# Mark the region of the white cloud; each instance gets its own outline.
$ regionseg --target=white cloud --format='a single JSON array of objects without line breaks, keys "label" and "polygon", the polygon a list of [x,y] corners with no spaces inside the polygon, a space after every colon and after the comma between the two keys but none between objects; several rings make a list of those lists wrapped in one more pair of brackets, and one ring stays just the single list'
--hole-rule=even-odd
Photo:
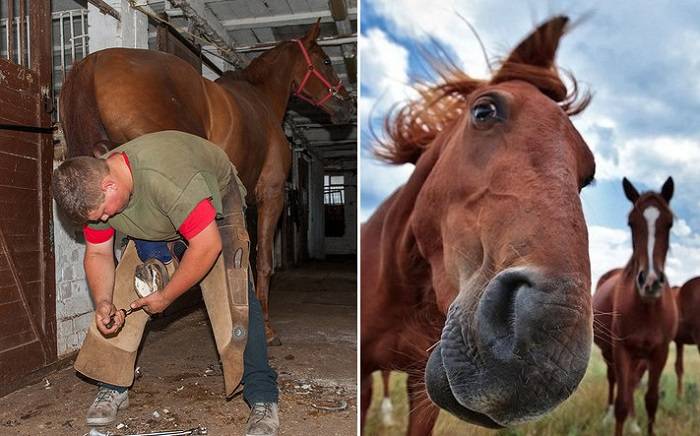
[{"label": "white cloud", "polygon": [[[589,250],[592,273],[592,284],[594,288],[600,276],[611,269],[624,267],[632,254],[631,235],[628,229],[621,229],[599,226],[589,226]],[[680,285],[691,278],[700,275],[700,235],[694,235],[678,240],[672,239],[671,246],[667,255],[665,272],[671,285]],[[674,226],[682,227],[683,236],[690,236],[690,229],[683,220],[679,220]]]},{"label": "white cloud", "polygon": [[384,32],[377,28],[370,28],[366,33],[359,36],[359,44],[362,55],[361,60],[362,97],[360,101],[360,110],[365,122],[371,113],[383,116],[395,103],[406,100],[416,94],[409,85],[408,66],[408,52],[406,48],[390,40]]},{"label": "white cloud", "polygon": [[360,218],[361,222],[365,222],[374,212],[379,204],[399,187],[404,184],[414,170],[414,165],[406,164],[398,166],[385,164],[375,159],[368,157],[363,157],[362,161],[361,180],[362,184],[363,198],[370,197],[377,200],[369,204],[361,199]]},{"label": "white cloud", "polygon": [[594,288],[601,275],[614,268],[624,267],[632,253],[630,235],[629,231],[620,229],[598,226],[589,226],[589,250],[592,274],[592,285]]},{"label": "white cloud", "polygon": [[690,227],[684,219],[680,218],[676,219],[672,228],[672,234],[678,237],[683,238],[691,235],[692,231]]}]

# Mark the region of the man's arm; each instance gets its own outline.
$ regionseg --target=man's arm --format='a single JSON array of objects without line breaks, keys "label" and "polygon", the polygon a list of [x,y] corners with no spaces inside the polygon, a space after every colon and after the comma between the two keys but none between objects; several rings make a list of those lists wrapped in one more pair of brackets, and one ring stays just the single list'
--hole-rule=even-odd
[{"label": "man's arm", "polygon": [[188,241],[189,245],[180,263],[178,268],[165,288],[144,298],[140,298],[131,303],[131,308],[143,307],[148,312],[152,314],[162,312],[177,298],[204,278],[214,264],[222,249],[222,244],[220,234],[216,223],[213,219],[207,226]]},{"label": "man's arm", "polygon": [[[114,237],[110,237],[107,241],[99,243],[92,243],[86,240],[86,247],[84,261],[84,267],[88,284],[95,307],[95,315],[97,327],[104,336],[115,332],[122,326],[124,319],[121,311],[117,312],[116,308],[112,302],[115,278],[115,268],[113,252]],[[115,322],[111,329],[106,327],[110,320],[112,315],[115,315]]]}]

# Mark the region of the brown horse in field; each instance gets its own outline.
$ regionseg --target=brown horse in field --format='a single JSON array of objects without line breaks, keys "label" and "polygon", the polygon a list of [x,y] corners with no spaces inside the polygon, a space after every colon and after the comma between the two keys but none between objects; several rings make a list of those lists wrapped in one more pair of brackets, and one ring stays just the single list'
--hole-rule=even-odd
[{"label": "brown horse in field", "polygon": [[[648,387],[645,399],[648,422],[648,434],[653,435],[653,426],[659,398],[659,385],[661,373],[667,360],[669,345],[676,333],[678,315],[674,296],[665,277],[664,270],[673,215],[669,205],[674,189],[673,179],[669,177],[661,189],[661,193],[647,192],[640,195],[634,186],[625,178],[623,182],[624,193],[634,206],[628,216],[632,234],[633,254],[625,268],[612,270],[601,277],[593,298],[594,322],[594,340],[601,350],[608,367],[607,373],[609,385],[608,406],[612,407],[614,397],[615,435],[621,436],[628,413],[634,415],[633,392],[644,372],[649,371]],[[615,384],[618,393],[614,396]]]},{"label": "brown horse in field", "polygon": [[371,372],[379,370],[397,370],[409,373],[410,435],[431,435],[439,406],[463,420],[490,427],[508,426],[543,416],[572,394],[586,371],[592,339],[592,319],[587,231],[579,197],[580,190],[594,178],[594,157],[568,117],[584,108],[589,99],[576,100],[576,91],[569,93],[554,67],[555,53],[569,19],[558,16],[541,25],[514,49],[489,81],[476,80],[453,68],[441,71],[445,83],[422,89],[422,98],[408,104],[386,123],[391,142],[377,152],[391,163],[415,163],[415,169],[408,181],[385,201],[362,228],[361,281],[361,392],[362,423],[371,398]]},{"label": "brown horse in field", "polygon": [[327,56],[316,42],[319,32],[318,21],[301,40],[284,41],[257,58],[244,70],[224,73],[215,83],[206,79],[186,62],[172,55],[157,51],[117,48],[95,52],[74,66],[65,83],[61,95],[61,117],[66,138],[69,157],[81,155],[98,155],[127,141],[148,133],[165,130],[179,130],[203,137],[223,148],[238,170],[239,175],[248,191],[247,204],[257,204],[257,294],[264,312],[268,342],[280,343],[269,321],[268,294],[272,265],[272,248],[275,229],[284,204],[284,186],[291,166],[291,149],[281,125],[291,93],[318,105],[329,113],[334,121],[346,122],[354,111],[354,103],[336,75]]},{"label": "brown horse in field", "polygon": [[700,352],[700,277],[696,277],[687,281],[677,292],[676,297],[679,315],[678,328],[675,339],[677,354],[676,358],[675,369],[677,376],[677,393],[678,397],[682,397],[683,387],[682,383],[683,373],[683,347],[685,344],[690,345],[697,345]]}]

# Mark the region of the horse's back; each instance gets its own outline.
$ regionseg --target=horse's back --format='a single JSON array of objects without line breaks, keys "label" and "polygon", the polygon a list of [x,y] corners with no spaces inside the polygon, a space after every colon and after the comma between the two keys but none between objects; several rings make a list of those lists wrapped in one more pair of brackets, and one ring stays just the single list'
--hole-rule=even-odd
[{"label": "horse's back", "polygon": [[[66,85],[61,95],[61,112],[70,156],[90,153],[94,142],[109,140],[113,147],[147,133],[165,130],[179,130],[205,137],[208,123],[207,102],[201,76],[191,65],[176,56],[152,50],[120,48],[112,48],[94,52],[74,66],[66,81]],[[78,131],[85,128],[92,133],[88,136]]]},{"label": "horse's back", "polygon": [[[188,63],[174,55],[152,50],[121,48],[110,48],[93,53],[75,65],[68,77],[61,95],[61,110],[69,157],[98,154],[145,134],[165,130],[184,131],[207,139],[224,149],[239,171],[239,175],[251,194],[254,190],[268,153],[269,132],[273,131],[285,139],[280,127],[272,125],[269,112],[254,91],[244,84],[228,89],[206,79]],[[288,154],[287,142],[277,147]],[[276,162],[289,160],[275,155]]]},{"label": "horse's back", "polygon": [[207,101],[202,76],[192,66],[180,58],[166,53],[150,50],[116,48],[96,52],[94,90],[102,119],[110,138],[118,142],[127,141],[147,133],[164,130],[180,130],[206,138],[209,121]]}]

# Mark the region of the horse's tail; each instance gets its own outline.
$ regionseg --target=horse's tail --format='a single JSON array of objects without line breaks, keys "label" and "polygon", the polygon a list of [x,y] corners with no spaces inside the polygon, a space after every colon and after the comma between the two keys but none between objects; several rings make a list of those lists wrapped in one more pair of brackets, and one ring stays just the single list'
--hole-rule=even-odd
[{"label": "horse's tail", "polygon": [[84,155],[93,156],[98,156],[118,145],[110,139],[102,122],[95,94],[95,60],[97,56],[93,54],[74,64],[63,85],[60,97],[60,117],[67,148],[67,158]]}]

